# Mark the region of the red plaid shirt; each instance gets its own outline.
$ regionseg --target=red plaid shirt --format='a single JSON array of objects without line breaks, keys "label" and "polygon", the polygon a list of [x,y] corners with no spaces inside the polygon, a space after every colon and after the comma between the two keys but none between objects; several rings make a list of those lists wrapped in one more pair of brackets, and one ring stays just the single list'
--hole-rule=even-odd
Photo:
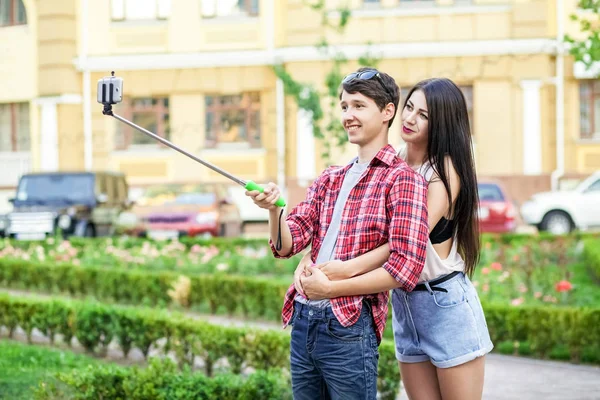
[{"label": "red plaid shirt", "polygon": [[[398,287],[410,292],[417,283],[425,262],[426,245],[428,239],[427,186],[423,177],[415,172],[397,155],[392,146],[387,145],[378,152],[359,181],[350,193],[343,211],[334,257],[344,261],[364,254],[388,242],[390,247],[390,257],[383,267],[398,281]],[[291,232],[293,241],[291,254],[285,257],[278,256],[272,241],[270,246],[276,258],[288,258],[300,252],[312,242],[312,261],[315,261],[331,220],[335,204],[346,173],[351,168],[351,164],[344,167],[330,167],[321,174],[308,189],[306,199],[292,210],[286,220]],[[367,296],[346,296],[331,299],[332,311],[343,326],[349,326],[358,321],[361,311],[363,297],[371,302],[377,337],[380,342],[387,320],[389,291]],[[283,327],[287,326],[293,313],[294,299],[297,293],[292,283],[286,294],[282,312]]]}]

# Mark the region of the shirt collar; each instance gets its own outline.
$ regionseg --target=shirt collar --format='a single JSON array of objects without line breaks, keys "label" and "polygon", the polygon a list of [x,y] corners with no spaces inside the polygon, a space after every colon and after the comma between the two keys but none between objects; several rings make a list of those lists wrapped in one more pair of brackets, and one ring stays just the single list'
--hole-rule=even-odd
[{"label": "shirt collar", "polygon": [[[394,148],[389,144],[380,149],[376,154],[369,164],[371,165],[375,159],[379,160],[388,166],[391,166],[396,160],[397,154]],[[352,164],[358,161],[358,157],[356,157],[348,164],[347,168],[351,167]]]}]

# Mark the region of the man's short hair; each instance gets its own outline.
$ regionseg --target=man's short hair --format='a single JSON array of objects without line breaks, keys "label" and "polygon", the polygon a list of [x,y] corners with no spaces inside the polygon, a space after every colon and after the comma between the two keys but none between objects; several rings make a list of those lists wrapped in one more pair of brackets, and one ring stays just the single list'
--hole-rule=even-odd
[{"label": "man's short hair", "polygon": [[[393,103],[395,108],[394,116],[389,121],[388,127],[391,126],[398,110],[400,90],[394,79],[389,75],[374,68],[370,67],[361,67],[355,72],[346,76],[342,84],[342,89],[351,94],[359,93],[373,100],[377,105],[380,110],[383,110],[388,103]],[[361,80],[361,74],[367,71],[372,71],[377,72],[370,78],[366,79],[363,77]],[[371,74],[366,74],[362,76],[369,76]],[[342,90],[339,96],[341,100]]]}]

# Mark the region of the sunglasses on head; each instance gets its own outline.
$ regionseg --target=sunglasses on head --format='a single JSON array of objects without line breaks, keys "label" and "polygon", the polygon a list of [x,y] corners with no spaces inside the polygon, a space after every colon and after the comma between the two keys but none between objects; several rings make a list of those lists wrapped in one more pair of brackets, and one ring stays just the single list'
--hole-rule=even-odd
[{"label": "sunglasses on head", "polygon": [[383,80],[380,75],[379,71],[375,70],[364,70],[366,71],[356,72],[347,75],[342,81],[342,83],[346,83],[350,82],[354,80],[369,80],[375,77],[386,92],[390,97],[391,102],[393,102],[393,96],[386,86]]}]

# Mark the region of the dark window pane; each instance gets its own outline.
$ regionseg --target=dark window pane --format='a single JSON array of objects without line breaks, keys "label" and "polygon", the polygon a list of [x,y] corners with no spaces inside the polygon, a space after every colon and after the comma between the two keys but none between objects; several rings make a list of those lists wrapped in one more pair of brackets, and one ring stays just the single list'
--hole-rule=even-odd
[{"label": "dark window pane", "polygon": [[29,103],[21,103],[16,106],[15,104],[17,117],[16,120],[17,125],[16,130],[16,143],[17,147],[16,150],[26,152],[31,151],[30,129],[29,118]]},{"label": "dark window pane", "polygon": [[10,4],[12,0],[0,0],[0,26],[3,25],[7,25],[11,24],[11,4]]},{"label": "dark window pane", "polygon": [[25,8],[22,0],[17,0],[16,17],[16,23],[21,24],[26,24],[27,20]]}]

